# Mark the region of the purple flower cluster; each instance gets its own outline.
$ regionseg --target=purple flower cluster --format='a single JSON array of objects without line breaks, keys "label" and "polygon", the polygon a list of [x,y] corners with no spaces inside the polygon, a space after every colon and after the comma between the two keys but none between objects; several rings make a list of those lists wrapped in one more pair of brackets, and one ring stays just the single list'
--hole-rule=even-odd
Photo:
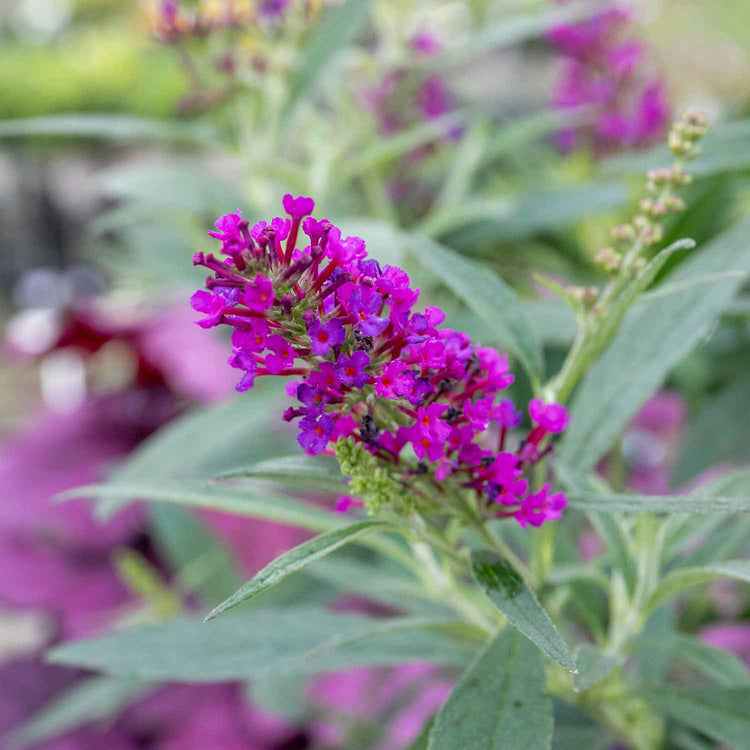
[{"label": "purple flower cluster", "polygon": [[[418,66],[401,65],[386,72],[378,82],[364,89],[362,95],[363,104],[375,115],[381,134],[391,135],[419,122],[437,119],[451,112],[455,107],[454,97],[445,78],[440,74],[426,72]],[[424,30],[415,34],[409,41],[410,54],[420,58],[433,57],[441,53],[442,47],[440,40],[431,32]],[[423,148],[410,153],[410,160],[417,160],[425,156],[430,147]],[[453,129],[446,134],[452,138],[460,135],[460,130]]]},{"label": "purple flower cluster", "polygon": [[201,37],[218,30],[242,28],[260,20],[265,21],[275,21],[283,16],[291,0],[261,0],[253,10],[247,3],[228,0],[221,4],[207,2],[199,3],[188,9],[178,0],[160,0],[155,9],[153,21],[154,32],[161,41],[168,43],[175,43],[190,37]]},{"label": "purple flower cluster", "polygon": [[[439,486],[449,479],[456,487],[475,491],[498,516],[514,516],[522,526],[559,518],[566,503],[563,494],[550,494],[548,485],[530,495],[525,471],[549,452],[549,436],[563,431],[569,419],[565,407],[535,399],[528,405],[533,427],[515,451],[506,450],[508,432],[519,425],[521,416],[510,399],[495,400],[514,380],[505,357],[492,348],[474,345],[465,333],[440,327],[446,315],[437,307],[429,306],[422,313],[413,310],[419,296],[403,270],[368,259],[363,239],[344,236],[330,221],[310,218],[314,204],[309,198],[283,198],[288,219],[279,218],[249,226],[239,212],[220,217],[211,235],[221,242],[225,260],[197,252],[193,262],[214,272],[190,300],[194,308],[205,315],[197,324],[206,328],[222,324],[233,326],[231,366],[243,372],[236,389],[247,391],[259,375],[302,376],[287,389],[299,402],[285,411],[284,420],[299,420],[298,442],[308,454],[331,453],[339,438],[352,438],[396,474],[406,487],[413,478],[430,480]],[[300,228],[308,241],[303,248],[296,247]]]},{"label": "purple flower cluster", "polygon": [[615,148],[639,146],[653,142],[662,136],[669,119],[669,111],[663,79],[644,71],[647,55],[645,43],[630,36],[631,10],[621,5],[610,7],[586,21],[554,28],[548,34],[549,40],[556,45],[565,57],[554,94],[554,104],[561,109],[593,107],[596,115],[593,125],[586,129],[564,129],[557,134],[558,145],[566,151],[578,145],[582,138],[590,140],[597,151],[608,151]]}]

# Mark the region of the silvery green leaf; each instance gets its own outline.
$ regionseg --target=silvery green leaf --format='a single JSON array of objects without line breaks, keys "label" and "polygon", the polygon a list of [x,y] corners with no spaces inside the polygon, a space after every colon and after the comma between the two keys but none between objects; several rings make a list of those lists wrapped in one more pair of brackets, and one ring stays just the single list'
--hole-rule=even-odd
[{"label": "silvery green leaf", "polygon": [[617,667],[623,664],[624,660],[621,655],[604,653],[592,645],[586,643],[577,645],[573,654],[577,670],[572,677],[576,691],[584,691],[604,679]]},{"label": "silvery green leaf", "polygon": [[524,637],[514,629],[505,627],[476,658],[464,672],[447,701],[438,713],[429,736],[427,750],[544,750],[551,747],[554,724],[551,701],[546,694],[546,681],[543,662],[538,650]]},{"label": "silvery green leaf", "polygon": [[638,692],[653,708],[666,714],[673,719],[721,742],[734,750],[745,750],[750,736],[750,688],[723,688],[715,686],[695,689],[664,685],[643,688]]},{"label": "silvery green leaf", "polygon": [[218,605],[206,616],[206,621],[212,620],[228,610],[270,588],[288,576],[345,545],[362,535],[378,531],[392,530],[391,525],[382,521],[365,520],[353,524],[333,529],[311,539],[285,552],[259,571],[253,578]]},{"label": "silvery green leaf", "polygon": [[587,372],[573,400],[570,424],[560,444],[560,459],[580,471],[590,470],[605,453],[641,405],[661,384],[671,369],[707,335],[718,316],[731,302],[750,266],[750,247],[747,242],[750,222],[744,221],[689,258],[668,279],[669,286],[690,282],[717,271],[724,275],[710,283],[678,286],[671,294],[656,294],[641,300],[628,311],[612,343],[602,356]]},{"label": "silvery green leaf", "polygon": [[510,624],[519,630],[549,656],[572,672],[576,669],[575,662],[564,640],[539,602],[533,591],[523,580],[510,564],[489,550],[473,550],[471,554],[471,564],[473,576],[492,602],[505,616]]},{"label": "silvery green leaf", "polygon": [[446,619],[402,618],[382,619],[309,607],[288,607],[283,609],[261,608],[231,614],[207,624],[196,618],[176,619],[163,624],[135,628],[88,640],[69,642],[53,648],[48,654],[50,662],[102,671],[111,675],[156,681],[201,682],[210,683],[332,671],[367,666],[389,666],[418,662],[428,662],[463,665],[471,659],[483,635],[464,623]]}]

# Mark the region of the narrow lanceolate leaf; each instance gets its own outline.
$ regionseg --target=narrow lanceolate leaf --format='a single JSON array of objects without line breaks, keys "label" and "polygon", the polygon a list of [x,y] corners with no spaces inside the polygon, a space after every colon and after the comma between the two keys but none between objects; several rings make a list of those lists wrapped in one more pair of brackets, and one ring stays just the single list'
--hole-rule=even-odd
[{"label": "narrow lanceolate leaf", "polygon": [[574,655],[577,671],[573,676],[573,683],[577,691],[584,691],[605,678],[617,667],[623,663],[623,657],[617,654],[607,654],[588,644],[581,644],[574,650]]},{"label": "narrow lanceolate leaf", "polygon": [[727,578],[750,582],[750,560],[735,560],[706,566],[679,568],[665,576],[654,591],[647,605],[646,611],[654,609],[661,602],[691,587],[711,582],[720,578]]},{"label": "narrow lanceolate leaf", "polygon": [[711,466],[721,462],[739,461],[747,455],[750,450],[747,437],[750,433],[750,411],[745,407],[750,401],[750,375],[745,373],[733,381],[702,408],[689,428],[678,460],[672,472],[672,481],[674,486],[678,486],[696,476]]},{"label": "narrow lanceolate leaf", "polygon": [[434,716],[424,726],[420,734],[406,750],[428,750],[428,746],[429,734],[432,728],[434,721]]},{"label": "narrow lanceolate leaf", "polygon": [[693,239],[685,238],[677,241],[658,252],[656,256],[649,262],[637,278],[630,283],[615,300],[608,314],[598,329],[596,335],[590,343],[591,357],[598,357],[610,341],[625,315],[635,301],[654,281],[661,270],[672,255],[680,251],[693,249],[696,243]]},{"label": "narrow lanceolate leaf", "polygon": [[721,742],[735,750],[746,750],[750,736],[750,688],[721,688],[714,686],[694,690],[667,685],[661,685],[640,689],[640,694],[654,709],[665,713],[673,719]]},{"label": "narrow lanceolate leaf", "polygon": [[[707,177],[721,173],[747,169],[750,165],[750,120],[746,119],[732,122],[718,123],[712,127],[702,143],[704,153],[689,169],[694,176]],[[663,144],[647,150],[616,156],[606,161],[604,165],[607,172],[641,174],[651,168],[655,164],[666,163],[672,158],[669,149]]]},{"label": "narrow lanceolate leaf", "polygon": [[[725,521],[725,517],[720,515],[713,515],[706,519],[690,519],[672,520],[671,525],[665,539],[665,555],[673,554],[692,538],[699,537],[704,539],[711,535],[713,531]],[[750,468],[724,474],[713,480],[700,485],[692,494],[696,495],[730,497],[732,498],[750,496]],[[679,562],[684,564],[685,556],[681,554]]]},{"label": "narrow lanceolate leaf", "polygon": [[270,563],[248,582],[211,611],[205,620],[212,620],[224,612],[275,585],[288,576],[315,561],[331,553],[362,535],[376,531],[385,531],[392,527],[383,521],[366,520],[342,528],[334,529],[294,547]]},{"label": "narrow lanceolate leaf", "polygon": [[543,750],[551,748],[554,722],[551,701],[546,695],[546,683],[542,659],[537,649],[515,630],[506,627],[464,672],[447,701],[438,713],[429,736],[428,750]]},{"label": "narrow lanceolate leaf", "polygon": [[533,380],[538,380],[543,370],[543,360],[541,347],[533,326],[524,309],[516,292],[492,271],[454,252],[437,242],[414,235],[405,235],[403,241],[409,249],[413,250],[421,262],[441,279],[469,308],[493,327],[499,338],[518,359]]},{"label": "narrow lanceolate leaf", "polygon": [[174,503],[181,505],[230,512],[238,515],[285,523],[319,532],[342,526],[346,521],[334,513],[294,499],[270,492],[261,487],[232,487],[218,482],[210,483],[188,480],[144,480],[91,485],[73,489],[57,496],[61,500],[84,497],[106,500],[112,498]]},{"label": "narrow lanceolate leaf", "polygon": [[[171,422],[144,441],[113,473],[111,481],[119,483],[157,479],[201,479],[232,468],[246,461],[258,461],[290,450],[279,438],[270,437],[275,433],[268,427],[278,419],[278,412],[268,406],[283,396],[283,384],[266,379],[253,392],[204,408],[195,410]],[[132,497],[111,495],[97,506],[97,514],[106,517],[125,505]],[[279,413],[282,407],[279,399]]]},{"label": "narrow lanceolate leaf", "polygon": [[469,250],[478,244],[509,242],[544,232],[569,226],[583,219],[615,208],[627,200],[627,191],[621,183],[603,182],[598,181],[575,186],[569,186],[564,189],[550,188],[512,197],[500,196],[490,199],[468,200],[456,206],[448,213],[442,212],[433,219],[429,219],[421,226],[431,229],[431,236],[441,237],[450,233],[452,247]]},{"label": "narrow lanceolate leaf", "polygon": [[[735,228],[723,234],[708,246],[685,261],[667,280],[670,285],[677,284],[678,288],[671,293],[650,295],[638,301],[627,313],[611,345],[587,373],[574,399],[571,409],[571,422],[560,444],[560,460],[583,471],[591,469],[610,446],[642,404],[662,383],[671,369],[707,335],[716,319],[732,300],[750,266],[750,246],[747,241],[750,222],[744,221]],[[737,271],[741,273],[719,278],[710,284],[680,285],[718,271]]]},{"label": "narrow lanceolate leaf", "polygon": [[323,74],[335,55],[347,47],[364,27],[369,13],[369,3],[365,0],[345,0],[344,3],[334,6],[327,6],[322,20],[314,30],[309,40],[299,54],[301,65],[292,78],[289,89],[289,96],[286,107],[287,114],[291,112],[301,98],[312,91],[314,84]]},{"label": "narrow lanceolate leaf", "polygon": [[472,551],[471,558],[472,571],[475,579],[493,603],[505,616],[510,624],[519,630],[549,656],[566,668],[574,672],[576,668],[575,662],[565,642],[532,591],[510,564],[491,551],[485,550]]},{"label": "narrow lanceolate leaf", "polygon": [[285,456],[255,463],[220,473],[218,478],[248,478],[273,481],[289,486],[301,488],[312,492],[317,491],[334,493],[334,494],[346,492],[346,485],[335,460],[327,460],[326,457]]},{"label": "narrow lanceolate leaf", "polygon": [[568,506],[588,511],[601,511],[618,513],[646,511],[664,513],[684,514],[691,513],[750,512],[750,490],[743,496],[715,496],[699,491],[689,495],[669,495],[665,496],[629,494],[604,494],[596,492],[573,492],[568,495]]},{"label": "narrow lanceolate leaf", "polygon": [[40,136],[86,138],[131,142],[135,140],[177,141],[216,144],[219,140],[218,133],[206,124],[188,123],[166,120],[151,119],[120,115],[80,113],[6,120],[0,121],[0,138],[6,138]]},{"label": "narrow lanceolate leaf", "polygon": [[47,658],[54,663],[86,667],[113,675],[147,680],[209,683],[277,677],[281,675],[310,674],[367,666],[387,666],[419,662],[465,665],[476,653],[477,637],[463,622],[406,618],[380,619],[310,607],[263,608],[225,615],[209,626],[196,618],[177,619],[158,625],[134,628],[91,640],[72,642],[53,648]]},{"label": "narrow lanceolate leaf", "polygon": [[750,687],[750,673],[740,659],[733,654],[718,648],[713,647],[694,637],[690,637],[676,632],[671,632],[662,636],[650,635],[639,636],[629,642],[629,648],[637,653],[641,651],[657,650],[665,654],[670,658],[685,664],[720,684],[726,687]]},{"label": "narrow lanceolate leaf", "polygon": [[20,748],[29,745],[36,745],[48,739],[93,722],[108,719],[116,715],[131,702],[154,688],[150,685],[134,680],[117,679],[109,677],[93,677],[65,690],[12,733],[10,746]]},{"label": "narrow lanceolate leaf", "polygon": [[149,531],[161,559],[165,560],[173,572],[180,590],[198,594],[205,605],[210,606],[231,594],[241,583],[233,556],[224,544],[193,514],[174,505],[153,504],[149,513]]}]

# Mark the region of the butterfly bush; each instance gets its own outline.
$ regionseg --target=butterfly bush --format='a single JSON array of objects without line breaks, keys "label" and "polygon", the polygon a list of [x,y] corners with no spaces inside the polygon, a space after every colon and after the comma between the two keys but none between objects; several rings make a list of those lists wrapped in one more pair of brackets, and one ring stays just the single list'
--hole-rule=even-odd
[{"label": "butterfly bush", "polygon": [[245,28],[260,22],[277,21],[282,18],[291,0],[264,0],[254,3],[243,0],[230,0],[219,5],[211,2],[199,2],[196,7],[186,8],[180,0],[162,0],[148,7],[153,32],[159,41],[170,44],[176,43],[190,37],[203,37],[214,31]]},{"label": "butterfly bush", "polygon": [[[204,314],[197,324],[206,329],[221,324],[233,327],[230,365],[241,372],[237,391],[248,391],[260,375],[298,376],[286,390],[297,399],[282,417],[298,424],[298,442],[305,453],[336,455],[354,496],[360,497],[371,514],[388,507],[404,514],[413,510],[449,510],[455,491],[470,490],[487,516],[514,517],[523,527],[558,519],[566,505],[565,495],[551,492],[548,483],[530,493],[526,472],[551,452],[550,440],[565,429],[569,418],[564,406],[535,398],[527,405],[532,428],[511,446],[510,433],[521,424],[522,414],[503,392],[514,382],[506,356],[492,348],[474,344],[466,334],[443,326],[446,314],[438,307],[429,305],[421,312],[415,309],[420,294],[402,268],[381,265],[367,255],[364,239],[346,236],[328,220],[312,218],[313,199],[286,195],[282,201],[289,218],[279,217],[250,226],[239,211],[222,216],[209,234],[220,242],[225,261],[199,251],[192,261],[212,271],[204,286],[191,297],[192,308]],[[356,502],[351,497],[340,500],[341,510]],[[301,231],[305,246],[297,247]]]},{"label": "butterfly bush", "polygon": [[594,122],[585,129],[564,129],[557,134],[558,145],[565,150],[573,149],[582,139],[588,138],[598,151],[649,144],[660,138],[668,125],[669,109],[664,81],[648,71],[648,52],[646,44],[632,35],[632,8],[619,2],[582,22],[557,26],[549,32],[548,38],[560,51],[564,57],[553,97],[554,105],[561,109],[592,107],[595,113]]}]

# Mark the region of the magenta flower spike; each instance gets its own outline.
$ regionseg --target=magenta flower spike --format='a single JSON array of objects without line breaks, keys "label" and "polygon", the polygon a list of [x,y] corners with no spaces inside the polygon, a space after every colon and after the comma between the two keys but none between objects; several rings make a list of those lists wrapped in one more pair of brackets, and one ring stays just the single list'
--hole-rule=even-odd
[{"label": "magenta flower spike", "polygon": [[595,120],[588,126],[574,129],[566,128],[555,134],[559,149],[566,151],[576,147],[583,140],[589,141],[598,153],[618,148],[638,147],[652,143],[663,135],[669,121],[669,108],[664,81],[649,70],[647,46],[642,41],[632,38],[632,10],[624,4],[617,4],[586,20],[553,28],[546,37],[560,50],[564,58],[553,95],[553,104],[560,109],[591,108]]},{"label": "magenta flower spike", "polygon": [[[238,212],[220,218],[210,236],[220,241],[225,261],[199,252],[193,260],[211,271],[204,291],[195,292],[190,304],[205,316],[196,322],[204,328],[221,324],[233,327],[231,366],[243,372],[236,390],[250,390],[258,377],[272,375],[299,377],[288,391],[298,402],[283,413],[285,421],[299,420],[298,443],[307,454],[340,453],[345,440],[371,457],[398,489],[417,497],[424,495],[424,482],[432,483],[437,494],[450,483],[456,492],[474,492],[485,514],[514,518],[524,526],[558,518],[566,502],[561,494],[550,495],[548,486],[532,496],[524,473],[550,451],[549,440],[565,428],[568,418],[565,407],[535,399],[528,405],[533,427],[514,453],[506,448],[507,432],[519,426],[521,415],[510,398],[496,399],[514,380],[505,356],[490,347],[476,346],[465,333],[441,327],[446,315],[437,306],[415,309],[419,294],[403,270],[368,259],[364,239],[344,236],[330,221],[312,218],[313,200],[287,194],[282,202],[291,219],[276,218],[248,228]],[[309,244],[297,247],[298,236],[306,237]]]}]

